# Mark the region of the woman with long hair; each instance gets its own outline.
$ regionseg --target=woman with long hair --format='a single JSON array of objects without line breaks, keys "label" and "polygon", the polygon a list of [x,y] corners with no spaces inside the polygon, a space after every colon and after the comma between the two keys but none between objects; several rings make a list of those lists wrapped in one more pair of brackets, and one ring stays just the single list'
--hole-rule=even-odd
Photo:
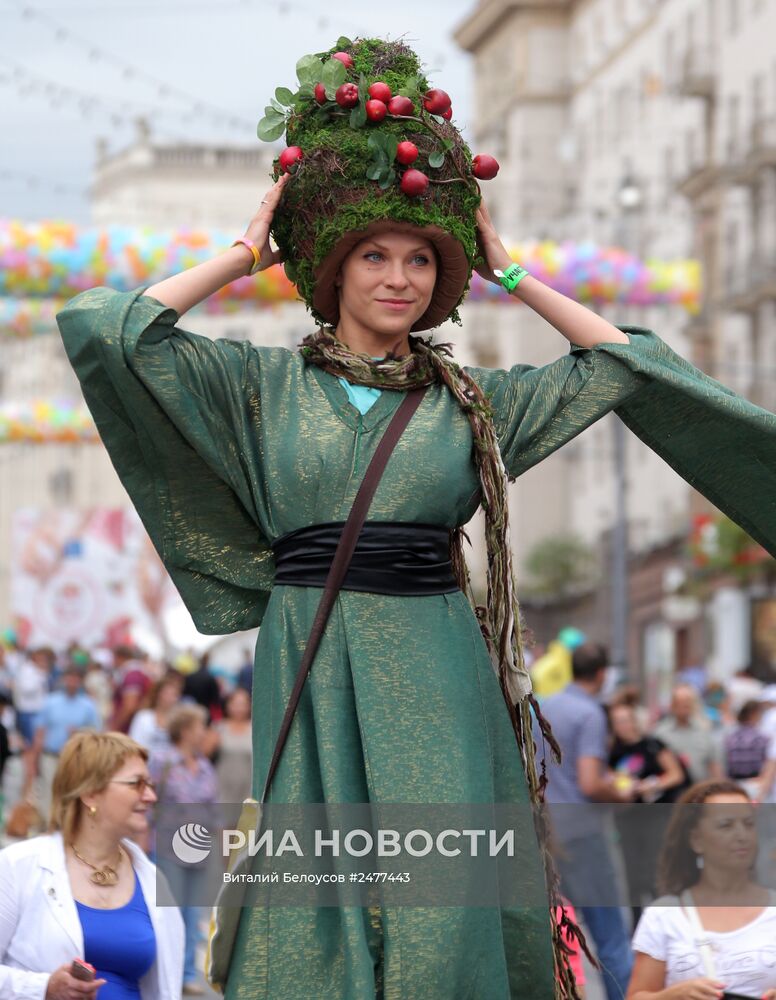
[{"label": "woman with long hair", "polygon": [[183,692],[184,684],[184,677],[175,670],[169,670],[154,683],[147,694],[143,707],[133,717],[129,730],[129,735],[153,754],[170,746],[168,723],[171,714],[180,700]]},{"label": "woman with long hair", "polygon": [[641,726],[635,705],[620,701],[609,706],[608,713],[612,736],[608,762],[618,781],[633,789],[633,805],[618,807],[614,816],[621,844],[631,907],[635,923],[639,919],[644,899],[654,892],[658,851],[668,819],[668,806],[691,784],[687,771],[681,761],[661,740],[647,734]]},{"label": "woman with long hair", "polygon": [[732,781],[711,781],[695,784],[676,801],[660,857],[658,875],[662,897],[644,911],[634,934],[635,963],[626,1000],[716,1000],[722,996],[776,1000],[776,893],[758,884],[754,876],[758,847],[756,808],[743,788]]}]

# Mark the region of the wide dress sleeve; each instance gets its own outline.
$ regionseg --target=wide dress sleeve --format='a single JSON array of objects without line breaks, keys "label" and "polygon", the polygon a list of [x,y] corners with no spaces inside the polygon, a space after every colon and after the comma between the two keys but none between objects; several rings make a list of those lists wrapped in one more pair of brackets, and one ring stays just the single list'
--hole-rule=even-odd
[{"label": "wide dress sleeve", "polygon": [[64,345],[102,439],[119,476],[200,632],[221,635],[261,624],[275,568],[267,539],[262,535],[253,498],[251,464],[257,452],[256,437],[260,415],[259,382],[260,350],[247,343],[210,339],[177,328],[178,313],[137,289],[124,294],[108,288],[93,288],[74,297],[56,317]]},{"label": "wide dress sleeve", "polygon": [[604,342],[587,349],[572,344],[569,353],[542,367],[519,364],[507,370],[466,368],[489,398],[493,409],[501,454],[508,474],[517,478],[611,410],[644,442],[692,486],[776,557],[776,414],[755,405],[692,365],[649,329],[628,325],[617,327],[629,337],[629,343]]}]

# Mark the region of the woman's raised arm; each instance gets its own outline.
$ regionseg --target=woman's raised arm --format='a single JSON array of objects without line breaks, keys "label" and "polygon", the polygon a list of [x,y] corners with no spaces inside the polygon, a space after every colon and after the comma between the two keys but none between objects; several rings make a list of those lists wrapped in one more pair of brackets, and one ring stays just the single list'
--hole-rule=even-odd
[{"label": "woman's raised arm", "polygon": [[[628,336],[602,317],[581,304],[544,284],[529,275],[524,278],[511,294],[517,296],[569,340],[571,344],[588,349],[600,343],[629,343]],[[498,235],[483,199],[477,211],[478,241],[482,264],[477,267],[477,272],[486,280],[499,283],[493,273],[494,268],[505,270],[513,263]]]},{"label": "woman's raised arm", "polygon": [[[222,287],[248,274],[253,266],[253,255],[247,246],[236,245],[214,258],[165,279],[147,288],[144,294],[175,310],[179,317]],[[270,226],[284,187],[290,178],[291,174],[283,174],[264,197],[245,234],[261,251],[261,262],[258,271],[264,270],[281,261],[280,253],[271,249],[269,240]]]}]

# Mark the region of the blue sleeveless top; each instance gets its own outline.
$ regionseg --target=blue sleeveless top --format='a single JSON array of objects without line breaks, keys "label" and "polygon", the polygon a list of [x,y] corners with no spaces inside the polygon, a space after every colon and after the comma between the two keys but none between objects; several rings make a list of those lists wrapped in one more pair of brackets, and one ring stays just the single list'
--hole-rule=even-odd
[{"label": "blue sleeveless top", "polygon": [[91,907],[76,900],[77,909],[83,931],[85,960],[96,968],[98,977],[108,980],[99,990],[99,1000],[140,1000],[138,980],[152,967],[156,957],[156,940],[148,909],[136,874],[133,898],[124,906],[114,909],[100,909]]}]

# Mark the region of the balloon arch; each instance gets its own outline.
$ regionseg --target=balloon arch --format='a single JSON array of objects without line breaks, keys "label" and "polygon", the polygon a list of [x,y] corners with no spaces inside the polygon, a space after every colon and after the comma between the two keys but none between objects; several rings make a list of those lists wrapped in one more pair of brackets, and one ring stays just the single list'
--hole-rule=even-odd
[{"label": "balloon arch", "polygon": [[[154,283],[168,275],[193,266],[227,249],[234,235],[212,230],[159,230],[146,227],[112,226],[94,229],[63,222],[26,223],[0,219],[0,339],[23,338],[55,333],[55,314],[66,301],[83,290],[103,284],[123,291]],[[641,306],[678,305],[692,315],[699,311],[700,265],[696,260],[640,260],[620,248],[570,242],[534,241],[511,246],[510,255],[541,281],[576,300],[597,305],[616,303]],[[65,400],[38,400],[30,403],[0,405],[0,442],[91,442],[99,439],[84,405]],[[236,280],[213,295],[199,308],[206,313],[221,315],[252,309],[270,308],[297,301],[296,288],[279,266],[256,275]],[[501,288],[474,275],[467,301],[508,305],[519,304],[519,298],[506,296]]]}]

